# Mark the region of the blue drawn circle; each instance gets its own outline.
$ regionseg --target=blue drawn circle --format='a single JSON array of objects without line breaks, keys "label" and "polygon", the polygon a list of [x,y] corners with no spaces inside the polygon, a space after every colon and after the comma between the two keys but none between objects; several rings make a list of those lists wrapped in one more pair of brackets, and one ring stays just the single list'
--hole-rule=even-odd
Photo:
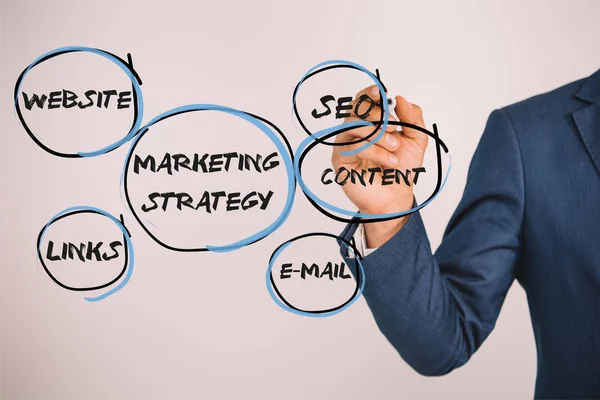
[{"label": "blue drawn circle", "polygon": [[38,240],[37,249],[38,254],[40,254],[40,245],[46,230],[54,221],[64,215],[79,211],[88,211],[105,216],[115,223],[119,228],[123,234],[128,249],[128,253],[130,256],[126,274],[122,281],[116,286],[103,294],[96,297],[85,297],[85,300],[91,302],[95,302],[103,299],[113,294],[124,287],[128,282],[133,272],[134,260],[134,252],[130,234],[122,223],[116,218],[107,212],[98,208],[87,206],[74,206],[63,210],[51,218],[49,222],[44,227],[40,233]]},{"label": "blue drawn circle", "polygon": [[[266,273],[266,285],[269,294],[275,303],[285,310],[298,315],[318,318],[327,317],[335,315],[343,311],[352,305],[361,295],[364,289],[365,283],[364,267],[363,266],[358,253],[354,254],[355,259],[360,269],[361,283],[359,288],[351,300],[349,301],[342,307],[333,311],[322,313],[317,313],[294,309],[283,302],[274,292],[271,281],[272,268],[276,260],[283,250],[289,246],[292,242],[286,242],[278,248],[271,258]],[[348,245],[341,241],[341,245],[347,249]],[[356,253],[353,249],[352,253]]]},{"label": "blue drawn circle", "polygon": [[[286,221],[293,206],[296,184],[291,155],[281,140],[269,126],[258,118],[248,113],[225,106],[213,104],[191,104],[172,109],[155,117],[137,132],[127,155],[121,179],[121,183],[124,188],[126,199],[130,209],[136,219],[151,238],[164,247],[176,251],[202,251],[207,250],[215,252],[224,252],[233,251],[262,239],[277,229]],[[127,169],[135,147],[140,140],[148,131],[150,127],[162,120],[184,113],[195,111],[219,111],[239,117],[251,123],[267,135],[275,145],[281,156],[286,169],[288,184],[288,191],[285,206],[276,220],[270,225],[257,233],[233,243],[219,246],[209,245],[201,249],[181,249],[170,246],[162,242],[151,233],[138,216],[129,198],[127,190]]]},{"label": "blue drawn circle", "polygon": [[[332,134],[337,130],[337,127],[332,127],[320,131],[312,135],[305,138],[298,147],[295,153],[294,164],[294,171],[298,184],[307,197],[323,208],[354,218],[374,220],[397,218],[411,214],[423,208],[436,198],[445,185],[451,169],[451,156],[448,154],[449,161],[447,170],[440,187],[435,194],[426,201],[408,210],[399,212],[379,214],[371,214],[342,209],[325,201],[313,193],[308,187],[304,181],[300,169],[301,157],[307,146],[315,141],[315,137],[319,138],[325,136]],[[347,128],[373,125],[368,121],[356,121],[345,124]]]},{"label": "blue drawn circle", "polygon": [[[138,78],[134,75],[130,66],[124,63],[121,59],[110,53],[100,49],[77,46],[68,46],[53,50],[44,54],[39,57],[24,70],[19,79],[15,88],[15,95],[14,99],[17,112],[20,114],[20,108],[18,104],[18,93],[25,77],[32,68],[44,61],[59,55],[74,52],[89,52],[106,58],[114,63],[125,72],[131,82],[135,92],[136,115],[132,127],[126,136],[115,142],[95,151],[87,152],[77,152],[76,155],[80,157],[91,157],[101,155],[113,150],[119,147],[133,138],[138,131],[143,117],[143,98]],[[20,115],[21,121],[27,131],[34,140],[46,150],[51,152],[52,154],[66,156],[65,154],[54,151],[42,144],[29,129],[23,119]]]},{"label": "blue drawn circle", "polygon": [[[379,90],[381,99],[383,100],[386,96],[384,87],[378,77],[364,67],[354,62],[343,60],[330,60],[318,64],[308,70],[300,80],[294,92],[293,99],[293,107],[295,107],[297,94],[300,87],[310,74],[322,67],[331,65],[350,66],[363,72],[369,76],[375,83]],[[340,154],[347,156],[354,155],[371,146],[382,138],[388,126],[389,105],[388,105],[387,101],[382,101],[383,111],[383,121],[379,133],[370,141],[369,141],[355,149],[350,151],[340,151]],[[318,135],[324,131],[332,132],[334,131],[348,129],[353,123],[351,122],[344,122],[342,124],[322,130],[309,136],[319,138],[324,135]]]}]

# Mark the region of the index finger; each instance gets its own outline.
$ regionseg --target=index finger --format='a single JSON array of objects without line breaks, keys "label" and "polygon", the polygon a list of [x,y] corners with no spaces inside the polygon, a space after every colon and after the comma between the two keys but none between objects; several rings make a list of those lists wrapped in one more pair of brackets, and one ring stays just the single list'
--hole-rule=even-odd
[{"label": "index finger", "polygon": [[380,91],[378,85],[375,84],[368,87],[360,91],[355,95],[355,99],[359,99],[362,95],[366,95],[370,97],[373,101],[378,102],[380,101]]}]

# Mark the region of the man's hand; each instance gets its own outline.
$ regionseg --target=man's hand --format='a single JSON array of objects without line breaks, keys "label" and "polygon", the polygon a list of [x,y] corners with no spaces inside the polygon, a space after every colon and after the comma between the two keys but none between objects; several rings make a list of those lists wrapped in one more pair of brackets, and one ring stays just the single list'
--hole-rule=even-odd
[{"label": "man's hand", "polygon": [[[363,146],[366,142],[333,147],[332,164],[336,170],[341,167],[358,171],[370,168],[409,170],[422,166],[428,139],[427,135],[417,130],[403,127],[401,131],[396,131],[397,125],[389,125],[383,137],[373,145],[353,155],[345,156],[341,154]],[[342,186],[345,193],[362,213],[381,214],[404,211],[413,207],[413,188],[401,182],[388,185],[381,185],[381,173],[377,173],[372,185],[353,184],[349,182]],[[408,217],[365,224],[365,231],[367,239],[367,246],[371,248],[379,247],[400,230]],[[396,104],[395,113],[402,122],[424,127],[424,123],[421,108],[409,102],[401,96],[396,96]],[[376,127],[372,126],[365,126],[346,131],[336,136],[336,142],[352,142],[370,135]],[[375,102],[381,102],[379,88],[375,85],[365,89],[357,94],[354,101],[366,93]],[[381,118],[382,108],[375,106],[364,120],[378,122]],[[353,113],[351,117],[346,118],[346,122],[356,121],[360,119]],[[389,121],[397,119],[390,113]],[[369,140],[375,139],[375,135]]]}]

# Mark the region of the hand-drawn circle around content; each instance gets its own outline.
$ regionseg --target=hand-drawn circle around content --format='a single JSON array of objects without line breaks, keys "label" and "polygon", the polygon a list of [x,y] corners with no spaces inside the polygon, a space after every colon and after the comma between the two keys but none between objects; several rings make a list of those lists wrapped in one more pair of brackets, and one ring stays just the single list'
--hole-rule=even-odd
[{"label": "hand-drawn circle around content", "polygon": [[[233,251],[261,240],[280,227],[288,217],[293,205],[296,183],[293,167],[293,153],[286,137],[278,127],[266,119],[253,114],[221,105],[209,104],[192,104],[173,109],[157,116],[142,128],[135,138],[127,155],[121,181],[128,206],[135,218],[149,236],[158,244],[170,250],[185,252],[198,252],[203,251],[224,252]],[[236,116],[249,122],[267,135],[275,145],[282,158],[287,174],[288,188],[285,206],[278,218],[270,225],[264,229],[248,237],[227,245],[207,245],[203,248],[180,248],[169,245],[157,238],[146,226],[136,212],[129,195],[127,183],[129,166],[136,147],[140,140],[149,132],[149,128],[161,121],[181,114],[198,111],[215,111],[222,112]]]},{"label": "hand-drawn circle around content", "polygon": [[[360,296],[364,289],[365,282],[364,275],[364,269],[361,261],[362,256],[353,244],[345,239],[329,233],[319,232],[314,233],[310,233],[297,236],[283,243],[275,249],[270,258],[268,267],[266,273],[266,283],[269,294],[276,304],[285,310],[299,315],[311,317],[326,317],[338,314],[353,304]],[[356,287],[354,292],[350,298],[341,305],[329,309],[319,310],[302,310],[294,306],[286,300],[277,287],[272,276],[272,269],[275,262],[283,250],[295,241],[314,236],[320,236],[332,238],[341,241],[345,248],[350,247],[357,265],[358,265],[356,277]]]},{"label": "hand-drawn circle around content", "polygon": [[[141,79],[133,69],[131,65],[124,60],[113,54],[106,51],[94,48],[75,46],[69,46],[56,49],[44,54],[39,57],[24,70],[20,75],[15,85],[14,96],[15,108],[20,121],[25,130],[35,143],[47,152],[58,157],[70,158],[91,157],[104,154],[116,149],[133,138],[140,127],[143,115],[143,99],[141,89]],[[134,116],[131,128],[127,134],[121,139],[100,149],[89,152],[63,153],[50,148],[41,142],[41,141],[29,127],[26,122],[19,105],[18,96],[22,82],[29,71],[36,66],[52,58],[65,54],[75,52],[87,52],[95,54],[108,59],[114,63],[125,72],[132,84],[133,92],[133,108]]]},{"label": "hand-drawn circle around content", "polygon": [[[380,119],[371,133],[363,138],[347,142],[328,142],[323,139],[321,132],[335,130],[341,132],[349,129],[347,127],[349,123],[343,123],[337,126],[325,129],[319,132],[313,133],[307,128],[298,112],[296,99],[299,88],[306,80],[320,73],[337,68],[346,68],[358,70],[368,75],[375,83],[378,87],[380,95],[380,99],[386,99],[386,88],[378,77],[362,66],[353,62],[342,60],[329,60],[321,63],[309,69],[296,86],[293,93],[293,111],[299,123],[305,132],[315,140],[323,144],[333,146],[341,146],[361,143],[367,141],[367,143],[349,152],[343,152],[344,155],[353,155],[371,146],[380,139],[387,128],[388,123],[389,107],[386,101],[382,101],[383,108]],[[378,132],[377,136],[372,141],[368,141]],[[377,128],[381,125],[381,129]]]},{"label": "hand-drawn circle around content", "polygon": [[[86,206],[75,206],[66,209],[60,212],[50,219],[50,220],[41,230],[38,236],[37,245],[37,250],[38,258],[45,271],[54,282],[65,289],[73,291],[92,291],[105,288],[115,283],[127,272],[122,282],[111,290],[97,297],[86,297],[85,300],[92,302],[101,300],[113,294],[124,287],[128,282],[132,274],[134,262],[134,257],[133,246],[131,240],[131,235],[123,223],[107,212],[98,208]],[[46,230],[54,223],[64,218],[83,213],[97,214],[106,217],[115,223],[123,234],[124,242],[126,243],[124,256],[125,260],[123,268],[117,276],[108,283],[92,287],[71,287],[64,284],[57,279],[50,271],[44,262],[40,247]]]},{"label": "hand-drawn circle around content", "polygon": [[[294,170],[298,183],[308,200],[323,214],[339,222],[358,222],[367,223],[385,221],[403,217],[411,214],[419,210],[428,204],[434,199],[445,184],[451,169],[451,163],[449,163],[445,176],[442,181],[442,169],[441,150],[448,154],[448,149],[444,142],[439,138],[436,124],[433,124],[433,133],[419,126],[399,121],[390,121],[389,124],[407,127],[418,130],[426,134],[432,138],[436,146],[437,174],[437,180],[435,189],[429,198],[419,205],[408,210],[400,212],[381,214],[368,214],[342,209],[324,201],[312,192],[305,183],[302,177],[302,164],[307,153],[319,143],[311,136],[305,138],[301,144],[297,147],[294,163]],[[320,137],[328,138],[340,133],[332,128],[331,128],[319,133]],[[374,123],[366,121],[352,122],[353,126],[348,126],[343,129],[352,129],[358,126],[367,126]],[[349,218],[340,217],[330,212],[335,212],[351,217]]]}]

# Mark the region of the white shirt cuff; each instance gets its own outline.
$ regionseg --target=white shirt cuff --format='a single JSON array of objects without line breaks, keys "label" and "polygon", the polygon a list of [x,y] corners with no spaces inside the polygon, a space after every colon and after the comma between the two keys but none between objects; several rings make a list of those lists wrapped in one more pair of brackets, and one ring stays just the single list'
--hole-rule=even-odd
[{"label": "white shirt cuff", "polygon": [[[365,233],[364,226],[363,224],[359,224],[353,236],[356,248],[363,257],[365,257],[378,249],[376,248],[367,248],[366,242],[367,244]],[[351,257],[353,256],[350,249],[348,249],[348,256]]]}]

